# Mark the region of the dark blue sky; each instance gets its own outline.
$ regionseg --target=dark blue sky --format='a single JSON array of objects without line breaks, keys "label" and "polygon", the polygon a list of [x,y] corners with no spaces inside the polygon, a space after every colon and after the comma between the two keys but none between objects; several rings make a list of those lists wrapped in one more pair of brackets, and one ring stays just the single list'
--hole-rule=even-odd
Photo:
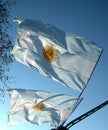
[{"label": "dark blue sky", "polygon": [[[103,50],[103,53],[88,84],[82,96],[84,98],[82,102],[71,116],[67,122],[77,117],[92,108],[108,99],[108,35],[108,0],[19,0],[13,8],[11,12],[11,21],[15,17],[25,18],[36,19],[50,23],[64,31],[73,33],[87,38],[94,41],[98,44],[102,46]],[[17,62],[13,63],[10,71],[10,75],[17,77],[14,79],[15,83],[10,84],[10,88],[28,88],[42,90],[44,87],[46,91],[57,92],[73,95],[73,91],[68,88],[63,86],[60,84],[53,81],[52,80],[41,75],[37,72]],[[78,130],[82,129],[83,130],[89,130],[93,129],[98,130],[108,130],[108,105],[106,107],[87,118],[81,122],[72,127],[71,129]],[[19,124],[15,126],[7,126],[7,112],[9,108],[9,99],[10,98],[6,97],[5,105],[1,104],[3,106],[0,110],[0,130],[12,130],[16,129],[30,130],[28,129],[36,130],[34,129],[42,130],[46,130],[50,129],[48,125],[43,125],[39,127],[29,123],[24,125]],[[12,22],[13,25],[12,30],[9,30],[14,42],[16,36],[17,30],[18,25]]]}]

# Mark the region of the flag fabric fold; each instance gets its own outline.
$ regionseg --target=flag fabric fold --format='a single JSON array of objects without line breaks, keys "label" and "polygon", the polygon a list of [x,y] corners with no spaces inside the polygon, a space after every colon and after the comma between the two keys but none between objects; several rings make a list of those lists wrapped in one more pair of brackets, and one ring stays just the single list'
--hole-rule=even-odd
[{"label": "flag fabric fold", "polygon": [[5,91],[8,94],[10,98],[10,102],[11,106],[9,111],[8,114],[8,124],[10,125],[14,125],[18,123],[24,123],[29,122],[34,123],[38,125],[40,125],[43,123],[49,123],[52,127],[56,128],[66,121],[70,115],[74,110],[81,100],[80,98],[74,98],[74,97],[62,94],[57,94],[44,91],[33,90],[17,89],[10,89]]},{"label": "flag fabric fold", "polygon": [[64,32],[57,28],[52,25],[40,21],[32,20],[22,20],[16,19],[17,22],[18,20],[19,26],[15,45],[12,51],[12,53],[14,56],[15,60],[16,60],[26,65],[35,69],[41,73],[42,74],[53,79],[54,80],[59,82],[66,86],[79,91],[82,92],[86,86],[87,83],[90,78],[102,52],[102,48],[100,47],[96,44],[94,42],[82,37],[75,35],[71,33]]}]

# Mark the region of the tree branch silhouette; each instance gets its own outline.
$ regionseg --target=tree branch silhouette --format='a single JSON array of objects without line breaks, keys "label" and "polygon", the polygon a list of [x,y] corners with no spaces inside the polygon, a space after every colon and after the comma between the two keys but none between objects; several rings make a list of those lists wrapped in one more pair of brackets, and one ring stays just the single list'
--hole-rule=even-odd
[{"label": "tree branch silhouette", "polygon": [[14,4],[16,4],[16,2],[14,0],[10,1],[12,0],[8,0],[4,2],[1,0],[0,1],[0,84],[1,82],[0,87],[0,97],[3,93],[3,91],[7,86],[8,88],[7,83],[9,81],[9,77],[8,73],[10,68],[9,67],[10,63],[14,62],[13,61],[11,57],[11,54],[10,53],[13,47],[11,38],[9,34],[8,33],[8,32],[12,25],[11,25],[9,20],[10,14],[11,9]]}]

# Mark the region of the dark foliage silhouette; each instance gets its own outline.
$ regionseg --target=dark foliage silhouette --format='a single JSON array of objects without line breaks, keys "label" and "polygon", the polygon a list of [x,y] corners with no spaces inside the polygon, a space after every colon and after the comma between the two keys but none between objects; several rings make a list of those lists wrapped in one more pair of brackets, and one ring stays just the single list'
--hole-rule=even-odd
[{"label": "dark foliage silhouette", "polygon": [[12,60],[10,52],[11,52],[12,48],[13,47],[11,38],[9,34],[8,33],[8,32],[11,27],[10,20],[9,22],[10,14],[10,13],[12,6],[16,4],[17,3],[13,0],[12,1],[8,0],[7,1],[5,0],[4,2],[1,0],[0,1],[0,93],[1,97],[3,94],[3,90],[7,87],[8,87],[7,82],[9,82],[9,79],[8,72],[10,68],[9,67],[10,63],[12,63]]}]

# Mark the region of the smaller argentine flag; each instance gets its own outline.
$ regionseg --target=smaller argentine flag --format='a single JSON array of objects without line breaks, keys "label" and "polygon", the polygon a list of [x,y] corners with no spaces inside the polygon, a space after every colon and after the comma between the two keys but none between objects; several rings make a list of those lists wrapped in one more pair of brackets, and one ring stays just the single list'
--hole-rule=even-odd
[{"label": "smaller argentine flag", "polygon": [[11,104],[10,109],[8,113],[8,124],[10,125],[14,125],[18,123],[26,123],[28,122],[33,123],[39,125],[43,124],[41,123],[47,123],[51,125],[49,126],[56,128],[63,124],[68,118],[78,105],[81,101],[81,99],[79,98],[74,98],[74,97],[62,94],[57,94],[44,91],[33,90],[19,89],[10,89],[5,92],[9,95]]}]

